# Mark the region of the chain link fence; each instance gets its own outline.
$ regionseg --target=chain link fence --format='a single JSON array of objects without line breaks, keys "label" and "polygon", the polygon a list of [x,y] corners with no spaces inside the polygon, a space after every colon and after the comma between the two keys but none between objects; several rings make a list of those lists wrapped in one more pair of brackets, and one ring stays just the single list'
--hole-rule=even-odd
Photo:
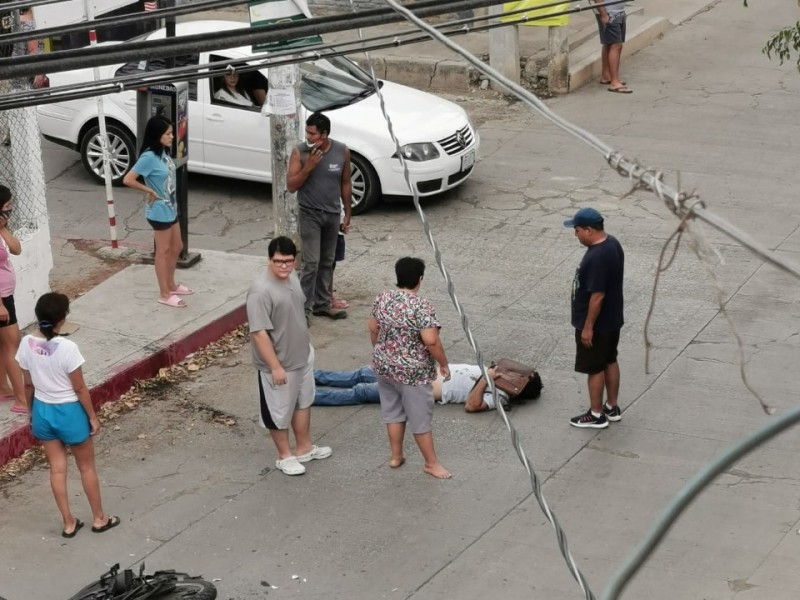
[{"label": "chain link fence", "polygon": [[48,221],[45,196],[45,179],[42,161],[41,146],[35,108],[23,108],[0,112],[0,133],[2,137],[0,148],[0,183],[10,188],[14,198],[14,210],[8,227],[21,239],[36,231]]}]

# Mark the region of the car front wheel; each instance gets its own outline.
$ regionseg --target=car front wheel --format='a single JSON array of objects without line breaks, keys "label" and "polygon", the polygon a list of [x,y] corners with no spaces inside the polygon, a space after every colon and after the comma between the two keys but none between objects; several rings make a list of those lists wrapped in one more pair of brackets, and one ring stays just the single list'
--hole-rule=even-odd
[{"label": "car front wheel", "polygon": [[[109,166],[111,173],[112,184],[120,186],[125,175],[135,163],[136,150],[133,135],[126,129],[117,125],[109,124],[107,128],[110,156]],[[82,162],[87,171],[99,182],[104,182],[103,161],[103,156],[99,126],[95,125],[86,132],[81,141],[80,150]]]},{"label": "car front wheel", "polygon": [[361,214],[374,207],[379,201],[381,197],[381,191],[380,182],[375,171],[369,162],[361,156],[355,153],[351,152],[351,175],[352,197],[351,209],[353,214]]}]

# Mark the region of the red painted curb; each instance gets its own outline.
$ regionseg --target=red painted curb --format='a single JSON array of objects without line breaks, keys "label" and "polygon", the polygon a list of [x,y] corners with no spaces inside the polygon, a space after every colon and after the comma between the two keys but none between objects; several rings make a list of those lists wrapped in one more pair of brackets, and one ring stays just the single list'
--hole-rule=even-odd
[{"label": "red painted curb", "polygon": [[[157,374],[159,369],[179,363],[189,354],[217,340],[234,329],[246,322],[246,306],[242,305],[181,339],[169,342],[162,348],[149,355],[116,370],[104,382],[90,389],[93,405],[98,408],[107,402],[116,400],[130,389],[136,380],[148,379]],[[17,426],[0,440],[0,466],[4,465],[38,443],[32,435],[29,426],[25,423]]]}]

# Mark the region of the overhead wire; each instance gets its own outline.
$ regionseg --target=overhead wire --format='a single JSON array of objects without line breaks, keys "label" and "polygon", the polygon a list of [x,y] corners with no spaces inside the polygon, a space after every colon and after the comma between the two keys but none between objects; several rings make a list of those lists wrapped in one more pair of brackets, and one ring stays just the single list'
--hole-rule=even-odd
[{"label": "overhead wire", "polygon": [[[662,172],[643,167],[629,160],[593,135],[553,112],[536,97],[446,38],[393,0],[385,0],[390,6],[437,40],[466,59],[491,79],[506,87],[510,92],[530,105],[541,115],[602,154],[611,167],[631,181],[634,189],[644,189],[652,192],[680,219],[683,226],[696,218],[712,226],[733,239],[770,264],[800,279],[800,269],[791,261],[783,259],[725,220],[706,209],[702,201],[695,194],[676,190],[664,183]],[[613,576],[603,596],[603,600],[616,600],[623,589],[653,551],[677,518],[713,479],[749,452],[800,421],[800,406],[758,428],[755,432],[741,439],[699,472],[669,504],[662,516],[643,541]],[[460,306],[451,280],[442,261],[440,252],[415,193],[414,202],[448,288],[448,293],[460,316],[469,343],[478,358],[482,373],[496,397],[496,389],[484,366],[480,351],[469,328],[468,321]],[[541,501],[535,473],[531,468],[519,443],[519,437],[502,409],[502,403],[496,405],[511,435],[512,443],[534,484],[534,492],[549,520],[552,514]],[[561,549],[568,567],[588,599],[594,596],[585,583],[566,546],[566,538],[553,516],[551,523],[556,529]],[[767,405],[756,395],[763,408],[769,412]],[[384,113],[390,128],[391,124],[388,114]]]},{"label": "overhead wire", "polygon": [[[139,60],[143,57],[160,58],[236,47],[245,45],[282,42],[335,32],[392,23],[403,20],[401,16],[397,15],[390,9],[374,9],[349,15],[336,15],[290,22],[255,26],[147,41],[130,41],[120,44],[76,49],[0,59],[0,79],[26,76],[33,72],[55,73],[75,69]],[[423,17],[436,16],[470,8],[477,8],[497,4],[497,0],[429,0],[415,4],[414,12]],[[607,6],[624,0],[608,0]]]},{"label": "overhead wire", "polygon": [[[140,75],[131,75],[41,89],[27,89],[0,97],[0,110],[60,102],[119,92],[135,87],[180,81],[192,81],[215,75],[214,65],[224,63],[210,63],[205,65],[188,66],[144,72]],[[312,44],[304,47],[301,56],[296,49],[256,54],[243,58],[224,61],[225,66],[230,65],[242,72],[308,61],[313,58],[327,58],[350,55],[363,50],[351,47],[362,43],[360,39],[332,43]],[[443,31],[444,35],[455,36],[532,22],[541,19],[588,10],[588,7],[576,7],[571,9],[537,17],[526,16],[522,18],[487,24],[482,26],[469,28],[468,23],[486,20],[483,16],[447,22],[437,25],[438,30],[459,27],[451,31]],[[365,41],[392,40],[385,43],[375,43],[366,47],[369,51],[429,40],[429,36],[425,34],[409,39],[399,39],[403,36],[414,34],[419,30],[413,29],[366,38]],[[530,11],[525,9],[510,12],[509,15]],[[37,69],[26,73],[26,77],[39,70]],[[564,2],[553,2],[554,7]],[[612,0],[608,5],[622,0]]]},{"label": "overhead wire", "polygon": [[[131,14],[101,17],[88,21],[38,29],[34,30],[0,35],[0,44],[10,44],[20,41],[60,36],[74,33],[87,32],[93,29],[101,31],[109,28],[142,23],[156,22],[163,18],[191,14],[196,12],[216,10],[244,4],[247,0],[199,0],[188,5],[178,6]],[[6,5],[0,4],[0,9],[5,10]]]},{"label": "overhead wire", "polygon": [[[413,202],[423,227],[425,236],[433,251],[436,264],[445,281],[449,297],[459,317],[462,329],[474,354],[482,376],[486,381],[493,396],[495,406],[509,432],[513,447],[530,478],[533,493],[541,509],[555,531],[559,547],[571,574],[578,584],[587,600],[594,600],[595,597],[585,577],[578,566],[570,550],[566,534],[554,512],[550,508],[542,491],[541,482],[535,470],[531,465],[521,443],[519,434],[509,419],[503,404],[499,399],[497,389],[493,379],[488,372],[482,351],[470,328],[468,315],[458,298],[454,282],[445,264],[443,255],[426,215],[420,204],[418,191],[412,183],[407,162],[403,155],[399,141],[395,133],[391,117],[388,113],[369,52],[365,51],[371,75],[375,83],[381,109],[390,135],[396,147],[396,154],[400,160],[406,182],[412,192]],[[385,0],[393,9],[424,31],[440,33],[419,19],[412,13],[393,0]]]}]

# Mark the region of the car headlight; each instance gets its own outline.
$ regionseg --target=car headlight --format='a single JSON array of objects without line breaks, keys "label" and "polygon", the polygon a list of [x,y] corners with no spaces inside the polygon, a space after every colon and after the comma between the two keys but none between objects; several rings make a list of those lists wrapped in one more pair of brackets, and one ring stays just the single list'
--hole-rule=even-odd
[{"label": "car headlight", "polygon": [[[415,161],[420,162],[434,159],[439,157],[439,153],[433,143],[413,143],[402,146],[400,150],[404,159],[411,161]],[[398,157],[396,153],[394,157]]]}]

